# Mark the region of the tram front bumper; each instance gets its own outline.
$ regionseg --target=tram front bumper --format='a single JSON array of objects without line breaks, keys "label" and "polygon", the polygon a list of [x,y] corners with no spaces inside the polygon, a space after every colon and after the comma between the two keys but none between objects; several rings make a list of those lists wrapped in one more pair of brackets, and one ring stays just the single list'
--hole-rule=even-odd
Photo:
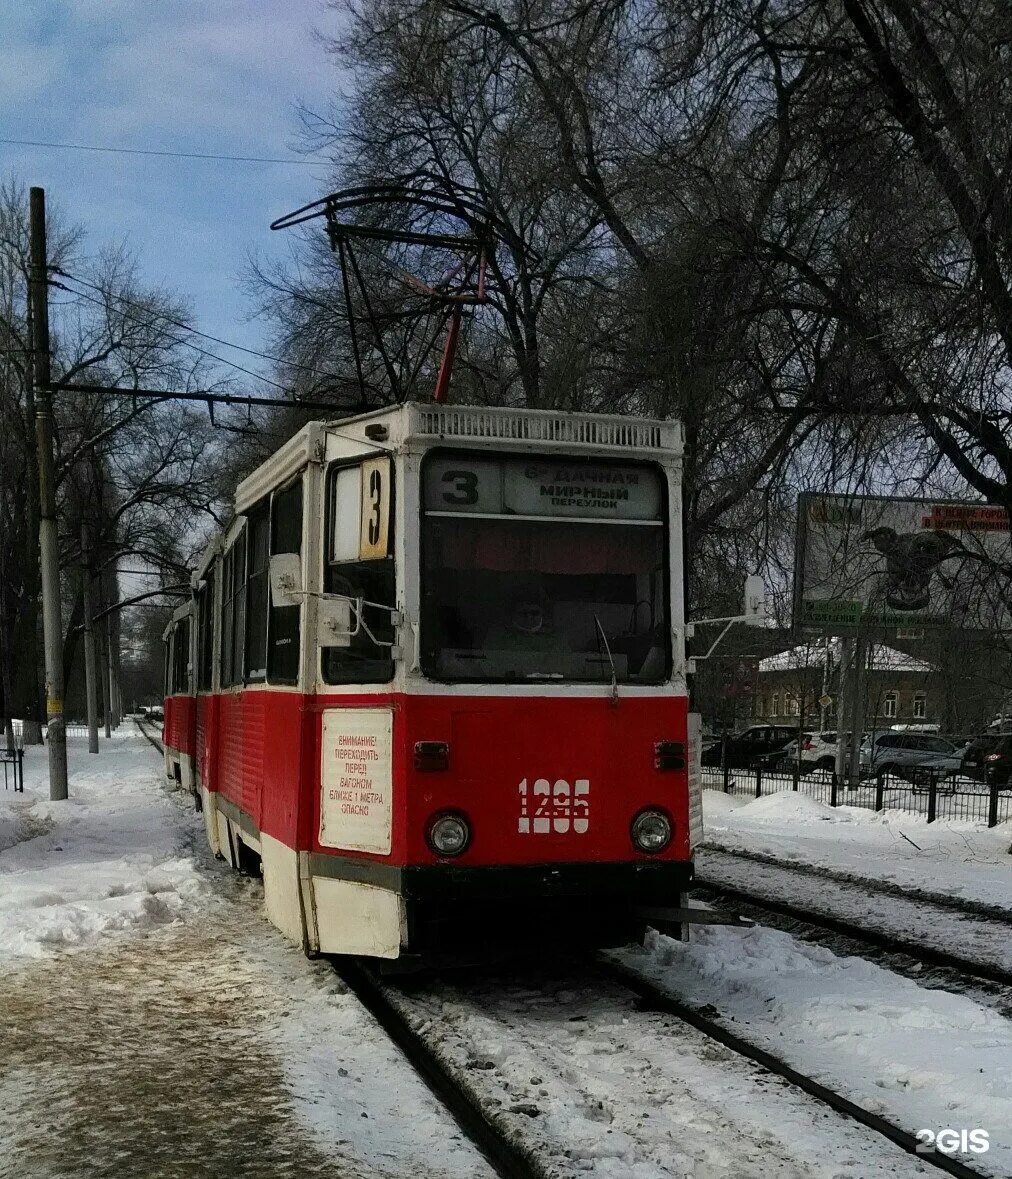
[{"label": "tram front bumper", "polygon": [[497,954],[612,946],[640,940],[646,923],[638,910],[646,906],[677,905],[692,878],[692,863],[673,861],[644,861],[626,863],[566,864],[472,868],[448,866],[405,869],[404,892],[408,933],[408,951],[427,957],[444,954],[479,957]]}]

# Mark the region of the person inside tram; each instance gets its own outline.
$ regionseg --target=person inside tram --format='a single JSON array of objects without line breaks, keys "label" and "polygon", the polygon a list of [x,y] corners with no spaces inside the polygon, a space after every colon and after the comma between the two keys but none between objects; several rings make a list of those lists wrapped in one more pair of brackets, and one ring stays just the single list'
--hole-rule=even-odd
[{"label": "person inside tram", "polygon": [[486,649],[494,651],[543,654],[547,653],[566,653],[569,649],[564,638],[553,626],[545,603],[536,592],[518,594],[512,601],[507,615],[491,625],[487,633],[483,644]]}]

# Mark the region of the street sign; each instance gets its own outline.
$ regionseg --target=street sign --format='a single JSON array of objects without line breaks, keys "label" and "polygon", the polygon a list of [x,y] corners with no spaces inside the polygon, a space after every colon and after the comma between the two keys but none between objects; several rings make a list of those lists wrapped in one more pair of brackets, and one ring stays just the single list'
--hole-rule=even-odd
[{"label": "street sign", "polygon": [[832,703],[832,697],[827,694],[823,694],[817,701],[821,708],[828,708]]}]

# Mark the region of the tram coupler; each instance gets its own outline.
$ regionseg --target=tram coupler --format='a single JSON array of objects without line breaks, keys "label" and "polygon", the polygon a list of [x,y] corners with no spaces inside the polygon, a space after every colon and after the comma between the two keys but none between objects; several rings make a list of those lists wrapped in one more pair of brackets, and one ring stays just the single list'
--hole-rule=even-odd
[{"label": "tram coupler", "polygon": [[635,915],[664,933],[671,929],[677,929],[685,925],[727,925],[743,928],[752,928],[756,922],[736,914],[696,907],[636,906]]}]

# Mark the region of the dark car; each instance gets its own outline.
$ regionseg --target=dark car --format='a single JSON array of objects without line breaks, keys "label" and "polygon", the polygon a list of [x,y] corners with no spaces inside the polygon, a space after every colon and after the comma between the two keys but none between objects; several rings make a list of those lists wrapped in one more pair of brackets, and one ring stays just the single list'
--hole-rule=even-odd
[{"label": "dark car", "polygon": [[718,742],[702,752],[701,764],[705,766],[718,767],[724,764],[731,768],[749,768],[767,763],[782,752],[788,744],[798,738],[798,728],[785,725],[755,725],[739,734],[727,736],[725,744],[726,754],[722,751],[722,743]]},{"label": "dark car", "polygon": [[1000,735],[989,734],[976,737],[970,740],[963,753],[960,773],[965,776],[983,780],[986,776],[987,760],[987,755],[995,751],[1003,739]]},{"label": "dark car", "polygon": [[991,751],[984,756],[985,779],[989,785],[996,785],[1000,787],[1008,787],[1012,781],[1012,735],[1006,735],[997,739],[997,743]]}]

